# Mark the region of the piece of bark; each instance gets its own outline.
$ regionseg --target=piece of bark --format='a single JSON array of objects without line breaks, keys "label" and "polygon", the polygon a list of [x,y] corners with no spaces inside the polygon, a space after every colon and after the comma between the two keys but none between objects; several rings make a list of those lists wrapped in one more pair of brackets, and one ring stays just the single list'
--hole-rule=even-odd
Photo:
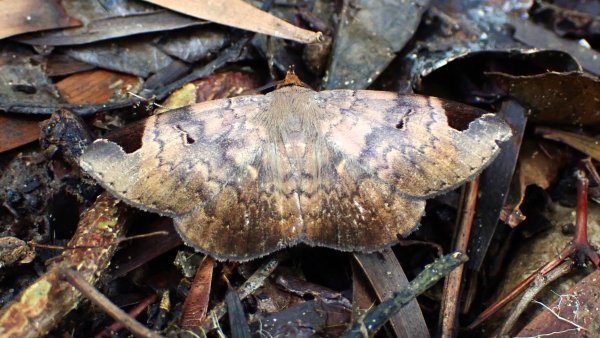
[{"label": "piece of bark", "polygon": [[90,283],[95,283],[99,278],[108,265],[118,245],[118,238],[125,232],[128,215],[127,208],[108,194],[104,193],[99,196],[94,205],[83,214],[76,232],[68,244],[69,250],[64,251],[60,258],[48,268],[47,272],[27,288],[11,303],[2,309],[0,313],[0,337],[40,337],[44,335],[60,322],[64,316],[76,307],[81,297],[80,293],[67,282],[62,280],[60,271],[65,268],[74,268]]}]

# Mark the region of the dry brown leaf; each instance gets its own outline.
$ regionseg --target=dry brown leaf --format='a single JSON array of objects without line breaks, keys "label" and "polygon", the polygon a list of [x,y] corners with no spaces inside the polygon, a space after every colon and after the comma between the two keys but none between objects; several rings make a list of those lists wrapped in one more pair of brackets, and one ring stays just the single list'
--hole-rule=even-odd
[{"label": "dry brown leaf", "polygon": [[536,128],[536,132],[546,138],[564,143],[588,155],[596,160],[600,160],[600,139],[580,134],[547,128]]},{"label": "dry brown leaf", "polygon": [[241,0],[190,0],[186,1],[170,0],[144,0],[146,1],[171,10],[198,18],[229,26],[272,36],[304,43],[313,43],[320,40],[321,33],[309,31],[295,26],[257,8]]},{"label": "dry brown leaf", "polygon": [[533,122],[557,124],[582,125],[598,125],[600,121],[598,114],[600,107],[600,78],[580,72],[560,72],[551,71],[541,74],[517,76],[498,72],[490,72],[486,75],[491,78],[505,91],[525,106],[532,109],[531,118]]},{"label": "dry brown leaf", "polygon": [[40,121],[38,120],[20,116],[4,115],[0,115],[0,153],[4,152],[35,141],[39,138],[40,133],[38,125]]},{"label": "dry brown leaf", "polygon": [[54,0],[30,0],[8,1],[0,1],[0,39],[24,33],[59,28],[80,26],[81,22],[68,16],[68,15],[58,1]]},{"label": "dry brown leaf", "polygon": [[206,316],[209,302],[211,288],[211,284],[215,262],[210,256],[207,256],[198,268],[193,283],[185,300],[182,310],[182,314],[180,320],[180,326],[184,329],[194,330],[200,327]]},{"label": "dry brown leaf", "polygon": [[125,74],[113,72],[105,70],[93,70],[75,74],[68,77],[55,84],[61,95],[67,103],[76,104],[101,104],[119,98],[124,98],[128,97],[128,92],[136,92],[138,87],[141,85],[141,80],[137,77]]},{"label": "dry brown leaf", "polygon": [[559,172],[566,163],[567,155],[563,152],[558,151],[554,152],[550,155],[546,152],[542,150],[541,146],[532,141],[525,140],[519,155],[519,166],[513,181],[510,193],[501,215],[501,219],[511,227],[515,227],[527,218],[520,209],[524,199],[526,188],[531,185],[536,185],[543,189],[547,189],[555,179]]}]

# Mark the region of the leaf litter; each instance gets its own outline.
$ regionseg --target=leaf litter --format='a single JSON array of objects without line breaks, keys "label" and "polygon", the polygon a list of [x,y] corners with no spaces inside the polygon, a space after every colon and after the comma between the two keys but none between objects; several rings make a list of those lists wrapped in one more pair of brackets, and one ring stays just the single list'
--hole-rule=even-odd
[{"label": "leaf litter", "polygon": [[[451,253],[459,230],[458,214],[474,214],[463,288],[457,289],[438,283],[389,320],[379,334],[398,338],[441,334],[459,337],[499,331],[504,314],[497,313],[475,326],[486,310],[530,273],[555,260],[557,253],[575,239],[574,271],[545,288],[540,305],[533,303],[509,331],[511,335],[532,336],[560,331],[575,336],[580,328],[593,331],[598,325],[585,309],[599,306],[593,281],[597,273],[579,252],[593,260],[585,243],[597,244],[597,204],[579,199],[583,179],[589,181],[591,195],[597,186],[599,90],[597,8],[585,1],[476,1],[366,2],[350,0],[331,3],[325,1],[230,3],[231,9],[202,16],[174,1],[143,1],[43,2],[28,0],[19,6],[4,2],[0,10],[31,19],[0,27],[3,41],[0,53],[0,213],[2,272],[0,276],[0,332],[39,336],[43,333],[93,335],[128,321],[123,318],[114,319],[72,294],[41,292],[65,285],[57,267],[85,260],[81,273],[112,301],[123,306],[149,328],[163,335],[181,333],[184,326],[199,334],[209,329],[228,334],[340,336],[352,324],[359,324],[365,310],[389,299],[439,256],[434,246]],[[247,262],[190,263],[188,270],[200,273],[184,274],[173,264],[178,253],[194,253],[181,243],[170,221],[151,213],[119,209],[107,195],[96,198],[101,189],[78,169],[77,158],[91,138],[109,138],[131,152],[139,148],[145,118],[186,104],[260,92],[280,78],[291,64],[313,89],[365,88],[439,96],[502,114],[519,138],[504,149],[500,160],[482,174],[475,210],[464,209],[459,189],[430,200],[418,231],[383,254],[352,254],[308,247],[289,248],[284,254]],[[24,306],[34,299],[31,290],[39,291],[52,307],[40,314]],[[439,311],[445,296],[460,298],[460,312]],[[112,233],[104,220],[111,219],[132,225]],[[202,295],[200,310],[187,300],[190,290]],[[82,121],[59,109],[67,108],[86,118]],[[38,318],[45,325],[34,328],[27,324]],[[8,321],[9,313],[29,321]],[[584,225],[587,229],[587,238],[576,235]],[[583,167],[588,179],[576,173]],[[146,311],[133,308],[139,303]]]}]

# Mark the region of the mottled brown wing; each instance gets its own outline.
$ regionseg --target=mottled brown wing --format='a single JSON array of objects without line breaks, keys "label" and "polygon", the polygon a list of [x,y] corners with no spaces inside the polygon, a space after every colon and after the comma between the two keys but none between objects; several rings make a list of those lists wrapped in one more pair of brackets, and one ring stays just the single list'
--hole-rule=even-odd
[{"label": "mottled brown wing", "polygon": [[[305,232],[304,242],[313,245],[324,246],[346,251],[372,252],[381,250],[397,242],[397,235],[407,235],[416,228],[423,213],[425,204],[424,200],[415,199],[399,194],[390,185],[363,168],[359,163],[325,144],[316,143],[315,156],[307,156],[304,168],[306,172],[302,176],[300,196]],[[319,175],[313,175],[316,170]]]},{"label": "mottled brown wing", "polygon": [[255,117],[269,105],[269,96],[246,96],[231,99],[211,101],[154,116],[147,120],[141,148],[127,155],[117,144],[104,140],[95,141],[84,153],[80,161],[81,167],[100,182],[105,188],[127,203],[142,209],[173,217],[175,225],[187,244],[221,259],[248,259],[269,253],[296,241],[301,231],[298,205],[296,196],[280,196],[280,191],[292,191],[295,183],[282,180],[290,169],[281,158],[281,146],[267,142],[268,135],[260,123],[255,123]]},{"label": "mottled brown wing", "polygon": [[[459,130],[449,126],[445,108],[445,102],[437,98],[414,95],[399,95],[394,93],[362,90],[333,90],[316,93],[313,98],[324,114],[321,128],[328,146],[344,154],[354,163],[365,171],[389,184],[404,195],[421,198],[426,198],[452,189],[477,175],[493,160],[500,150],[498,144],[511,136],[510,128],[500,118],[490,114],[484,114],[471,122],[466,130]],[[461,105],[452,104],[455,109]]]}]

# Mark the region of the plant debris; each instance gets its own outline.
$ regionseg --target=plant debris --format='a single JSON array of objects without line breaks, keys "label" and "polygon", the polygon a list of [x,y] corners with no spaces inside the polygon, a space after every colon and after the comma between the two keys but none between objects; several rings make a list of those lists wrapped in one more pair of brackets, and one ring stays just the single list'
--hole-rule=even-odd
[{"label": "plant debris", "polygon": [[[381,337],[600,336],[597,309],[600,225],[600,129],[600,10],[597,1],[571,0],[395,0],[177,1],[173,0],[59,1],[0,1],[0,277],[0,336],[17,337],[207,336],[220,337],[302,336],[307,337],[374,336]],[[431,279],[417,292],[412,282],[434,271],[429,264],[439,259],[453,262],[447,271],[435,270],[436,280],[455,268],[442,283]],[[285,135],[271,157],[251,153],[269,154],[268,135]],[[383,195],[404,201],[404,207],[378,199]],[[97,156],[100,143],[108,145],[106,157]],[[281,195],[283,182],[297,182]],[[291,67],[298,76],[282,81]],[[125,198],[129,204],[116,201],[109,192]],[[272,168],[287,168],[288,175],[277,174]],[[119,161],[145,154],[139,161]],[[163,177],[151,184],[144,177]],[[312,163],[316,171],[301,171]]]}]

